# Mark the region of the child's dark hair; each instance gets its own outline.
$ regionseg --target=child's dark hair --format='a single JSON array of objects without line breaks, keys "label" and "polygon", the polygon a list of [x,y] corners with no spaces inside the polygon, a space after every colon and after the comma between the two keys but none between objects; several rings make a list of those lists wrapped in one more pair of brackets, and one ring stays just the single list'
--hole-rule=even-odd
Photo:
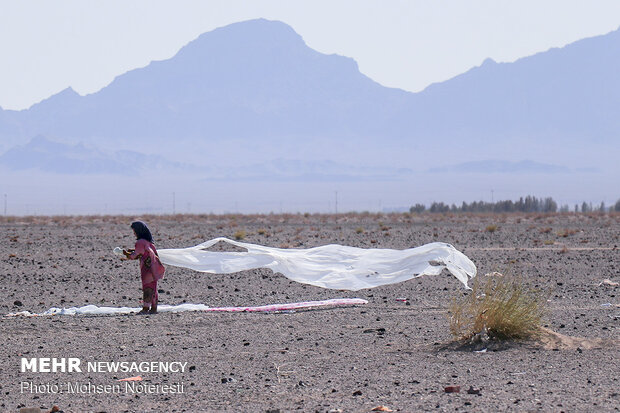
[{"label": "child's dark hair", "polygon": [[139,221],[136,221],[131,224],[131,228],[135,231],[136,235],[136,239],[144,239],[149,242],[153,243],[153,239],[150,231],[147,226],[143,222]]}]

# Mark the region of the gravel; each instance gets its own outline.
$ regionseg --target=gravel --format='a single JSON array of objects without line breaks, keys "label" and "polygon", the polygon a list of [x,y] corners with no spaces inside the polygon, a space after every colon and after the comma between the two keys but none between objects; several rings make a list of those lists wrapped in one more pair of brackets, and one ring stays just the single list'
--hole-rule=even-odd
[{"label": "gravel", "polygon": [[[532,342],[516,343],[482,353],[451,346],[446,308],[451,298],[466,291],[452,275],[427,276],[394,285],[355,292],[328,290],[296,283],[265,269],[226,275],[203,274],[170,266],[160,286],[160,304],[203,303],[212,306],[256,305],[347,297],[368,299],[369,304],[355,307],[265,314],[190,313],[125,316],[2,317],[0,404],[1,411],[17,411],[23,407],[59,408],[64,412],[205,411],[301,411],[305,412],[368,411],[382,404],[395,411],[620,411],[620,347],[612,345],[594,349],[545,349]],[[185,247],[219,236],[233,238],[245,231],[244,241],[277,247],[304,248],[333,243],[369,248],[408,248],[434,241],[449,242],[476,262],[480,276],[492,272],[521,275],[527,283],[550,291],[548,328],[565,335],[618,340],[619,324],[620,282],[620,215],[579,214],[553,215],[438,215],[380,214],[300,215],[144,216],[159,248]],[[111,252],[115,246],[132,247],[134,240],[129,225],[133,217],[7,217],[0,220],[0,312],[43,312],[49,308],[89,305],[138,306],[141,295],[137,262],[120,262]],[[22,357],[79,357],[84,367],[88,361],[187,362],[183,373],[75,373],[20,373]],[[183,394],[161,393],[79,394],[21,391],[22,381],[38,385],[67,383],[118,384],[118,379],[141,375],[143,384],[184,384]],[[459,385],[461,392],[446,393],[445,388]]]}]

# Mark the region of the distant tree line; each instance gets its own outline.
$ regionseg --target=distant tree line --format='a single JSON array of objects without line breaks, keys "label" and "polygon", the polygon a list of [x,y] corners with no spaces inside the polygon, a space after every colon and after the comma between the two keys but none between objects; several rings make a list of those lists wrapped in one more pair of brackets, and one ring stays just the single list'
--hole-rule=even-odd
[{"label": "distant tree line", "polygon": [[[538,213],[570,212],[570,207],[567,205],[562,205],[559,209],[557,203],[550,197],[542,198],[538,198],[534,196],[521,197],[518,201],[504,200],[495,202],[475,201],[471,203],[464,202],[459,206],[454,204],[450,205],[440,202],[433,202],[428,209],[424,204],[417,203],[409,209],[411,213],[420,213],[428,211],[432,213],[463,212],[486,213],[504,213],[515,212]],[[600,205],[594,206],[590,203],[583,202],[580,207],[577,203],[572,211],[585,213],[590,212],[605,212],[608,210],[602,201]],[[608,209],[620,212],[620,200],[618,200],[613,207]]]}]

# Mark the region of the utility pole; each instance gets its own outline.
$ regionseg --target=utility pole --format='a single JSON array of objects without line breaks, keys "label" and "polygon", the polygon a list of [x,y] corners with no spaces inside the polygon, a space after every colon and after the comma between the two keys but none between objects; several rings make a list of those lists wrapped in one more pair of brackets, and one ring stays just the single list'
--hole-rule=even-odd
[{"label": "utility pole", "polygon": [[338,191],[335,191],[335,212],[337,215],[338,211]]}]

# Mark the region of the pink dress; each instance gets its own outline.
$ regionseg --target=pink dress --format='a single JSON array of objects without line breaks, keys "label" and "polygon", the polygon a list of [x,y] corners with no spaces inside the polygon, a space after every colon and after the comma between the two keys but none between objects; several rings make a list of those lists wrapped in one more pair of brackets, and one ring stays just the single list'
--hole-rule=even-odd
[{"label": "pink dress", "polygon": [[164,277],[165,269],[159,258],[154,244],[143,239],[140,239],[136,241],[134,252],[129,257],[129,259],[140,259],[140,265],[142,286],[143,290],[146,288],[152,288],[154,292],[152,304],[158,302],[157,282]]}]

